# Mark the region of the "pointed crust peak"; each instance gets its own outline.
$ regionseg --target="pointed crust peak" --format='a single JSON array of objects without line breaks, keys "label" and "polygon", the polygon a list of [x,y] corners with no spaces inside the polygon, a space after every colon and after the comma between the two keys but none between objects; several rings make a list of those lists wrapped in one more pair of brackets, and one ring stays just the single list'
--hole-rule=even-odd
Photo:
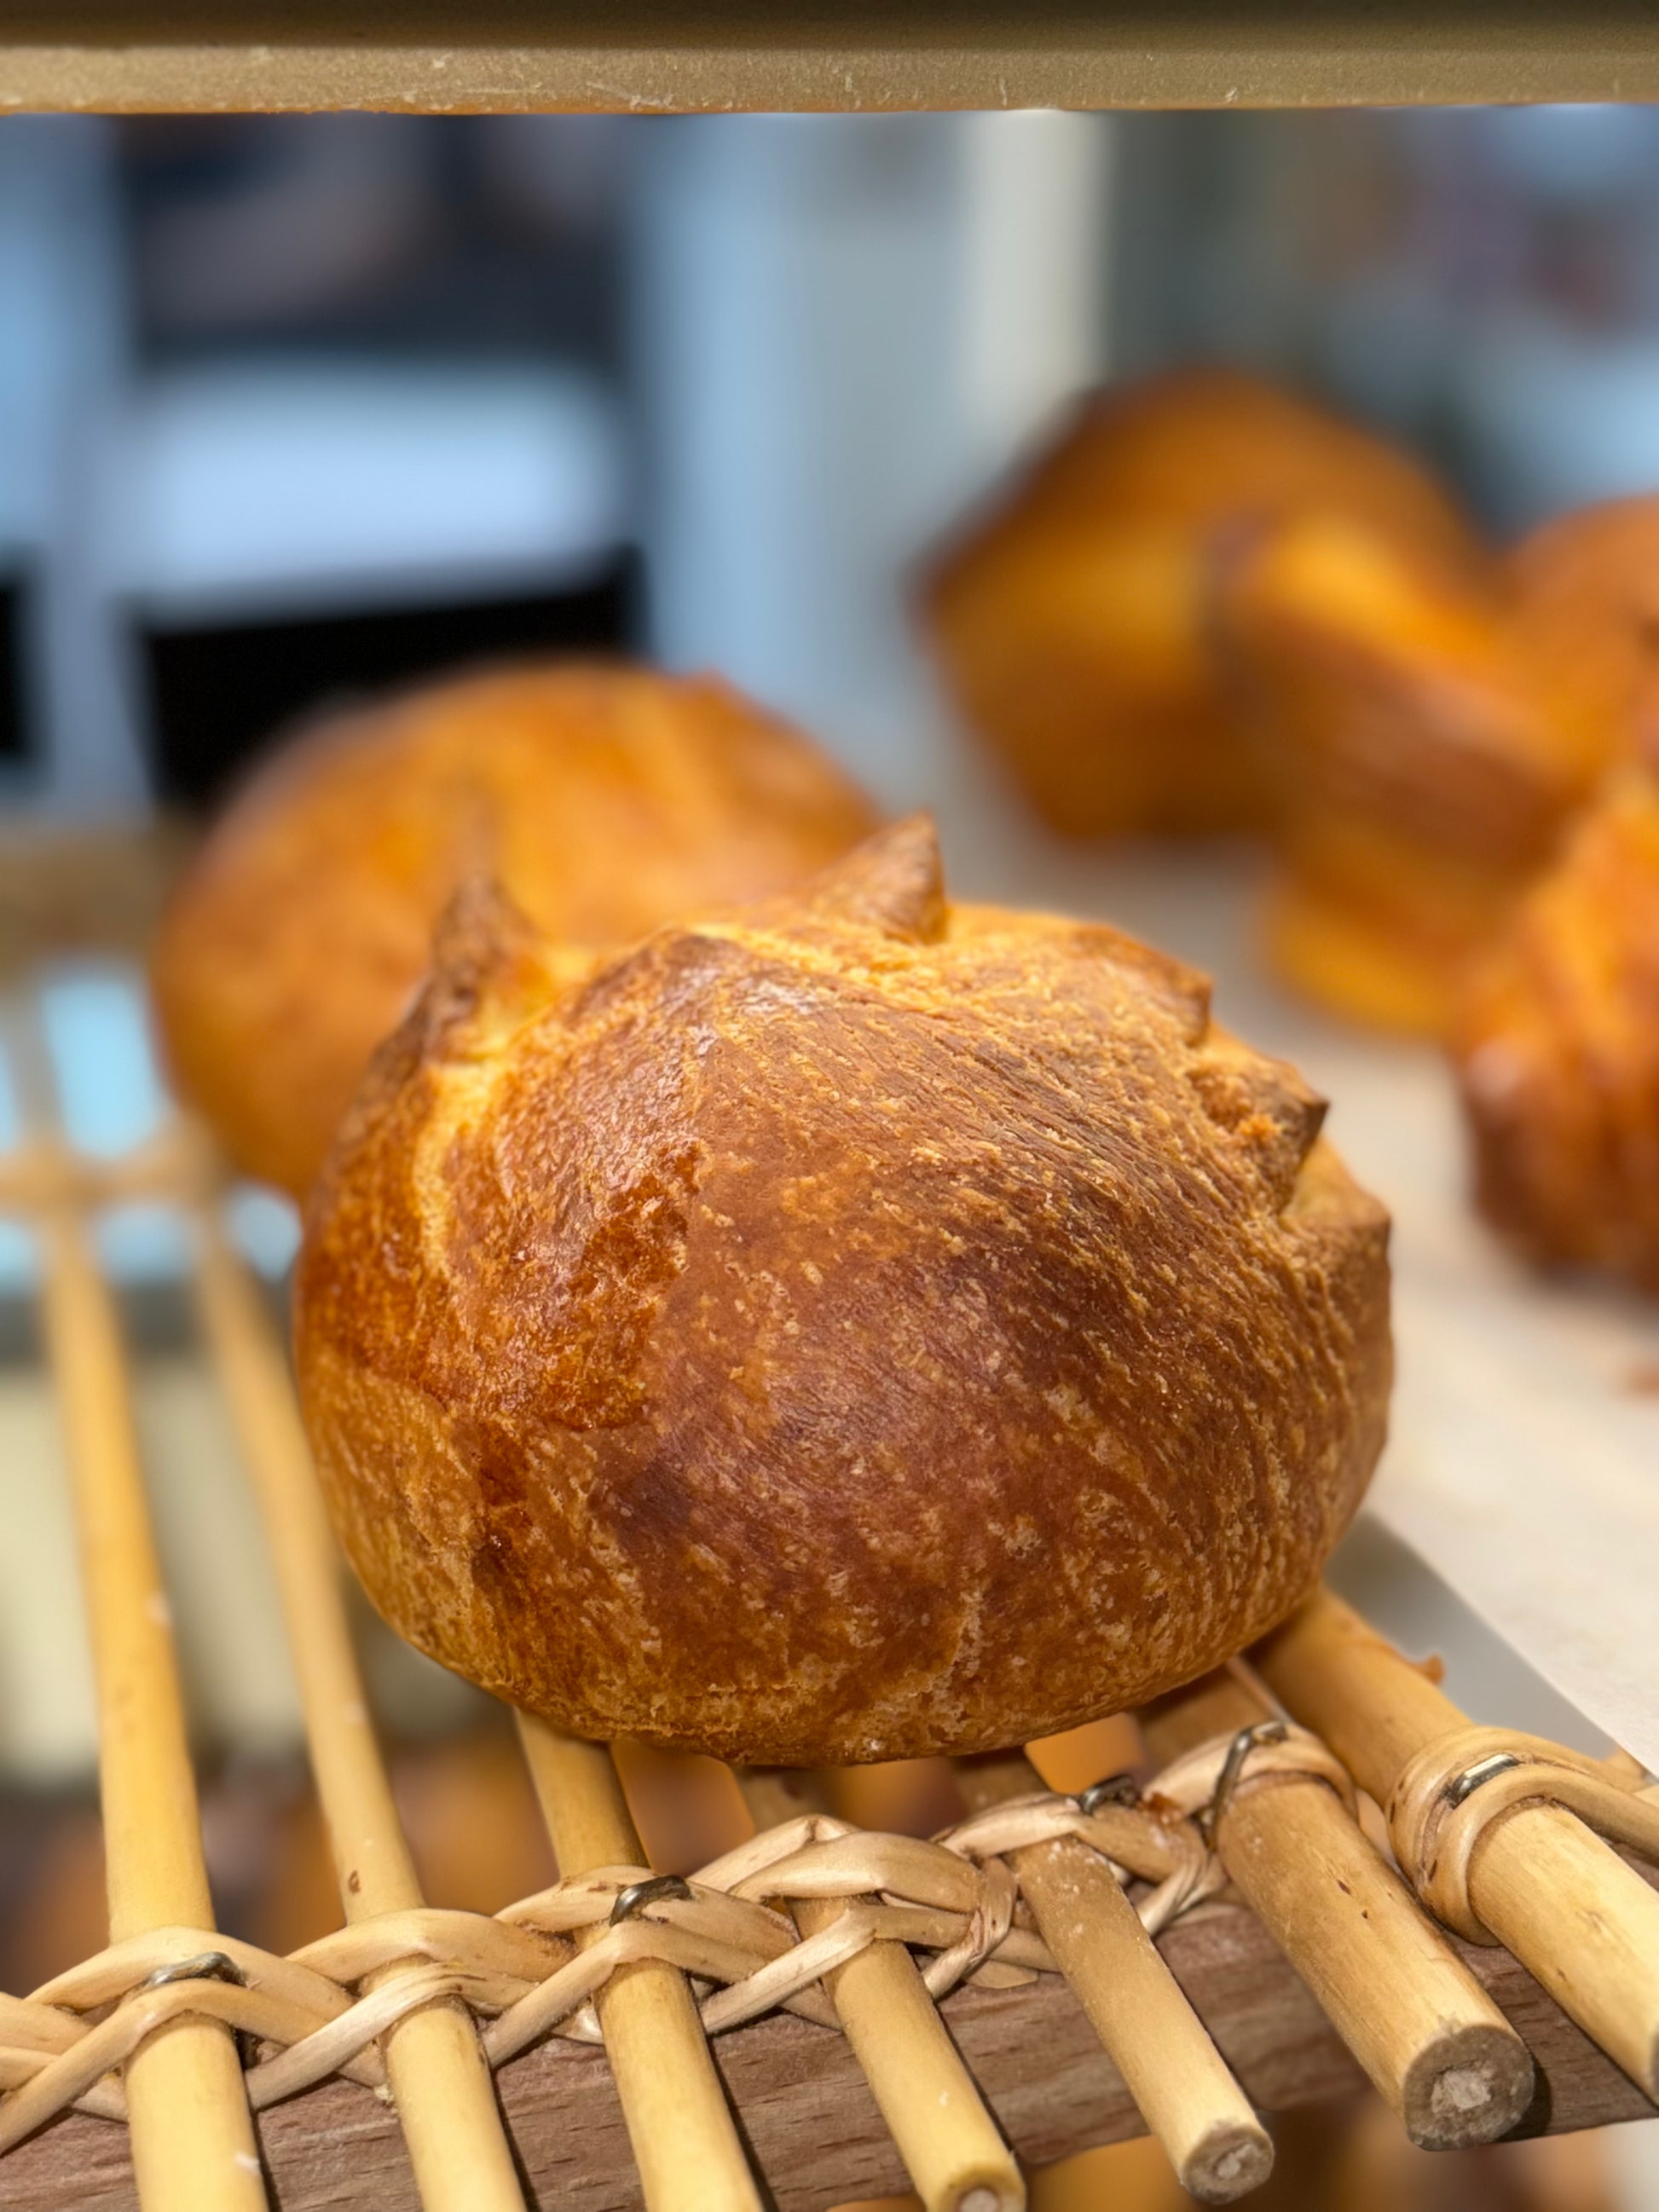
[{"label": "pointed crust peak", "polygon": [[458,994],[473,997],[490,976],[532,948],[538,939],[532,924],[492,872],[471,871],[458,885],[434,927],[431,968],[434,978]]},{"label": "pointed crust peak", "polygon": [[590,950],[545,938],[492,875],[479,872],[463,878],[435,927],[429,975],[408,1020],[418,1029],[424,1051],[441,1058],[465,1049],[464,1036],[477,1042],[502,1023],[509,1024],[564,994],[589,974],[599,957]]},{"label": "pointed crust peak", "polygon": [[881,829],[815,879],[809,894],[810,913],[872,928],[890,937],[915,943],[936,942],[945,932],[946,906],[937,829],[931,815],[921,811]]}]

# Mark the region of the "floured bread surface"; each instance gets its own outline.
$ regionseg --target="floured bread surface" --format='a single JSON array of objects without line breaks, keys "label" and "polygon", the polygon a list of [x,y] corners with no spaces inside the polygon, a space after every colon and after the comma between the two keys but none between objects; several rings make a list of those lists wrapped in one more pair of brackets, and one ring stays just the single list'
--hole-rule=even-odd
[{"label": "floured bread surface", "polygon": [[624,956],[576,971],[493,892],[472,891],[453,910],[425,996],[378,1060],[312,1203],[296,1284],[298,1365],[306,1415],[343,1540],[374,1602],[406,1636],[452,1668],[582,1736],[632,1735],[741,1761],[843,1762],[976,1749],[1035,1738],[1147,1698],[1239,1650],[1303,1595],[1353,1511],[1382,1445],[1389,1373],[1385,1215],[1316,1139],[1322,1109],[1295,1074],[1212,1028],[1202,979],[1108,928],[945,903],[931,826],[917,820],[878,835],[801,894],[652,936]]}]

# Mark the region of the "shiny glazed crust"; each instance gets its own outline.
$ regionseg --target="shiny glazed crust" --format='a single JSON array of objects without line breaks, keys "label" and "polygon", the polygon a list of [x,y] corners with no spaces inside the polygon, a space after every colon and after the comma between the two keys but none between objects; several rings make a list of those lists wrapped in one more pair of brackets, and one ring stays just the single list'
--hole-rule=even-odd
[{"label": "shiny glazed crust", "polygon": [[627,943],[678,915],[775,891],[803,879],[867,834],[876,817],[862,793],[804,737],[714,678],[672,678],[624,665],[559,662],[474,672],[324,720],[273,758],[225,813],[178,887],[159,934],[150,973],[161,1042],[175,1083],[243,1170],[303,1195],[373,1051],[402,1018],[427,970],[433,927],[463,876],[487,869],[541,930],[593,946]]},{"label": "shiny glazed crust", "polygon": [[374,1068],[309,1206],[295,1304],[301,1401],[338,1528],[374,1601],[404,1635],[452,1668],[582,1736],[632,1735],[741,1761],[852,1762],[1006,1745],[1111,1712],[1194,1675],[1263,1632],[1306,1591],[1355,1508],[1382,1445],[1389,1374],[1385,1216],[1316,1138],[1322,1109],[1295,1074],[1210,1027],[1203,979],[1107,928],[945,903],[931,826],[914,821],[878,836],[803,894],[658,934],[577,978],[493,892],[470,892],[450,916],[432,983]]},{"label": "shiny glazed crust", "polygon": [[1581,821],[1559,862],[1529,893],[1469,986],[1452,1043],[1474,1141],[1478,1201],[1489,1219],[1531,1259],[1595,1266],[1659,1291],[1659,781],[1633,771]]},{"label": "shiny glazed crust", "polygon": [[1208,830],[1255,824],[1268,800],[1225,685],[1211,616],[1218,567],[1259,528],[1286,515],[1313,512],[1350,517],[1437,564],[1478,563],[1480,553],[1451,503],[1413,459],[1359,428],[1237,371],[1199,368],[1104,392],[1079,409],[1036,465],[944,550],[923,584],[922,617],[943,674],[965,721],[1001,759],[1035,806],[1053,826],[1073,834]]}]

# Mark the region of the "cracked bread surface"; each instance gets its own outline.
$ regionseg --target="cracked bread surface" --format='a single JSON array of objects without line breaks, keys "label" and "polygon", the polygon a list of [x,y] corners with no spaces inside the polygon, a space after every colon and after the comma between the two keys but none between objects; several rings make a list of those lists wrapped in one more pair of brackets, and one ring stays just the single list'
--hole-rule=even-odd
[{"label": "cracked bread surface", "polygon": [[1385,1216],[1317,1138],[1322,1107],[1296,1075],[1212,1026],[1204,979],[1105,927],[946,902],[932,826],[920,818],[880,833],[799,894],[655,933],[620,957],[587,963],[546,943],[495,892],[475,886],[451,911],[428,991],[378,1059],[311,1203],[296,1280],[296,1352],[304,1411],[342,1539],[374,1601],[406,1637],[459,1672],[580,1736],[623,1735],[745,1762],[846,1762],[972,1750],[1030,1740],[1137,1702],[1200,1673],[1268,1628],[1305,1593],[1356,1506],[1382,1444],[1389,1374]]}]

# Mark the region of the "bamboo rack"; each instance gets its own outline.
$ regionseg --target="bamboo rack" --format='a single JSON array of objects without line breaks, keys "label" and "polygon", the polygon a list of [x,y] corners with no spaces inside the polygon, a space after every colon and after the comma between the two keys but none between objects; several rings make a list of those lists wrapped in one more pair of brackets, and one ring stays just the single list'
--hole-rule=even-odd
[{"label": "bamboo rack", "polygon": [[[368,1717],[367,1693],[352,1645],[333,1544],[314,1483],[282,1353],[253,1285],[232,1252],[211,1206],[197,1210],[196,1285],[205,1335],[221,1375],[264,1516],[297,1673],[318,1794],[327,1825],[343,1909],[349,1924],[420,1910],[424,1903]],[[523,2201],[471,2014],[457,1999],[411,2013],[386,2035],[383,2049],[387,2080],[402,2121],[419,2197],[432,2212],[514,2212]],[[389,1969],[368,1976],[367,1987],[384,1986]]]},{"label": "bamboo rack", "polygon": [[[1151,2130],[1162,2142],[1182,2185],[1204,2202],[1226,2202],[1261,2183],[1272,2167],[1271,2145],[1263,2128],[1101,1856],[1073,1836],[1018,1849],[1012,1862],[1038,1929],[1125,2080]],[[1023,1753],[1014,1753],[959,1764],[966,1796],[975,1810],[1018,1800],[1041,1788],[1040,1777]]]},{"label": "bamboo rack", "polygon": [[[1526,1767],[1501,1741],[1482,1741],[1452,1701],[1334,1597],[1322,1593],[1271,1638],[1260,1654],[1265,1680],[1289,1707],[1320,1730],[1374,1798],[1387,1807],[1400,1849],[1404,1785],[1427,1779],[1431,1800],[1480,1811],[1497,1791],[1496,1815],[1472,1843],[1464,1878],[1462,1911],[1447,1899],[1448,1911],[1474,1940],[1503,1942],[1650,2097],[1659,2097],[1659,1895],[1582,1818],[1551,1796],[1548,1770]],[[1659,1805],[1642,1802],[1624,1774],[1601,1782],[1601,1813],[1618,1840],[1646,1844],[1650,1858],[1659,1827]],[[1419,1887],[1432,1893],[1439,1862],[1431,1856],[1419,1874]],[[1504,1761],[1527,1792],[1506,1804]],[[1559,1753],[1564,1777],[1590,1764]],[[1620,1834],[1620,1799],[1630,1799],[1631,1826]],[[1443,1774],[1425,1773],[1423,1762],[1440,1753]]]},{"label": "bamboo rack", "polygon": [[[41,1254],[46,1334],[68,1442],[100,1704],[112,1948],[27,1998],[0,1998],[0,2206],[301,2207],[336,2202],[342,2160],[366,2209],[648,2204],[653,2212],[818,2205],[910,2185],[929,2212],[1018,2212],[1026,2165],[1149,2128],[1194,2194],[1224,2202],[1266,2177],[1272,2145],[1257,2112],[1331,2094],[1368,2075],[1421,2142],[1449,2146],[1651,2112],[1659,2009],[1659,1897],[1570,1810],[1533,1798],[1508,1808],[1471,1845],[1462,1931],[1437,1925],[1355,1824],[1350,1776],[1385,1800],[1413,1759],[1464,1723],[1449,1702],[1330,1600],[1316,1603],[1260,1655],[1265,1682],[1323,1741],[1289,1735],[1261,1686],[1233,1669],[1141,1716],[1164,1794],[1149,1802],[1121,1778],[1073,1799],[1048,1790],[1021,1753],[955,1764],[963,1818],[934,1843],[864,1834],[834,1817],[823,1778],[767,1772],[739,1777],[757,1836],[685,1882],[649,1868],[611,1753],[521,1718],[520,1742],[562,1871],[557,1887],[491,1919],[428,1906],[392,1801],[280,1339],[264,1295],[226,1234],[217,1174],[203,1146],[179,1135],[125,1163],[76,1160],[61,1139],[39,1043],[27,1022],[5,1034],[36,1124],[26,1154],[0,1163],[0,1206],[31,1224]],[[137,1188],[167,1195],[190,1226],[197,1312],[274,1559],[345,1926],[283,1960],[214,1930],[167,1605],[150,1539],[118,1304],[97,1268],[89,1225],[100,1207]],[[1578,1780],[1642,1841],[1640,1778],[1601,1769]],[[1586,1950],[1574,1923],[1591,1868],[1605,1944]]]},{"label": "bamboo rack", "polygon": [[[850,2047],[863,2070],[925,2212],[1010,2212],[1024,2199],[1017,2166],[946,2031],[907,1949],[900,1942],[878,1942],[823,1978]],[[759,1827],[830,1810],[822,1777],[775,1769],[742,1776],[743,1792]],[[842,1903],[826,1898],[801,1899],[792,1914],[805,1937],[824,1934],[838,1918]]]},{"label": "bamboo rack", "polygon": [[[1261,1773],[1231,1791],[1214,1823],[1216,1845],[1230,1876],[1318,1998],[1371,2081],[1423,2148],[1450,2149],[1506,2132],[1521,2120],[1534,2089],[1533,2066],[1522,2040],[1360,1830],[1344,1797],[1321,1776],[1295,1771]],[[1223,1735],[1273,1728],[1271,1706],[1232,1668],[1164,1698],[1140,1718],[1155,1756],[1185,1754]]]}]

